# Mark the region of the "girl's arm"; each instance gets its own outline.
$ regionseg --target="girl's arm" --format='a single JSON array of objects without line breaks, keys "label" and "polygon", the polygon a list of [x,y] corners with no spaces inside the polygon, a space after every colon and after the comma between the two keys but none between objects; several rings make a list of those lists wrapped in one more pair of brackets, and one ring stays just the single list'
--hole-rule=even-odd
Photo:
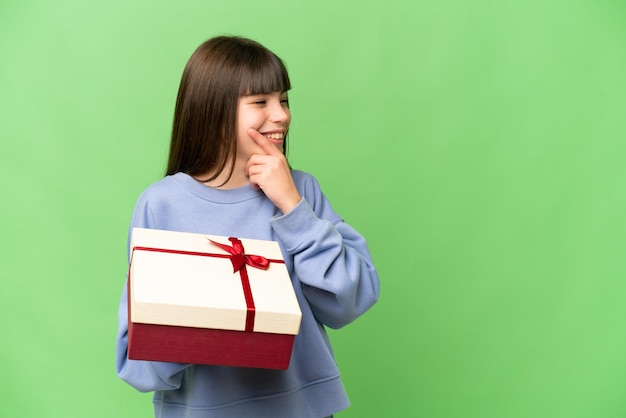
[{"label": "girl's arm", "polygon": [[125,285],[122,295],[118,312],[118,330],[116,342],[116,369],[119,377],[141,392],[145,392],[161,390],[171,390],[180,388],[184,370],[190,365],[184,364],[130,360],[127,357],[128,343],[128,334],[127,288]]},{"label": "girl's arm", "polygon": [[338,328],[351,322],[368,309],[377,301],[379,293],[379,280],[363,237],[336,215],[313,177],[291,171],[284,155],[267,139],[257,131],[250,129],[247,134],[262,148],[263,154],[254,154],[247,163],[246,172],[253,186],[261,188],[266,195],[284,215],[272,219],[271,224],[294,261],[294,269],[303,285],[303,290],[318,320],[331,327]]},{"label": "girl's arm", "polygon": [[[181,385],[185,369],[192,365],[186,364],[147,361],[137,360],[129,360],[127,356],[128,346],[128,320],[127,285],[125,285],[122,294],[118,311],[118,329],[116,341],[116,369],[119,377],[141,392],[178,389]],[[156,228],[157,225],[151,214],[149,203],[141,196],[133,213],[133,218],[131,224],[131,231],[133,227]],[[128,243],[128,258],[130,262],[130,232],[129,230]]]},{"label": "girl's arm", "polygon": [[[295,272],[302,284],[304,293],[317,319],[324,324],[332,328],[339,328],[351,322],[370,308],[379,298],[379,279],[364,239],[360,234],[336,215],[314,181],[313,187],[309,184],[309,193],[303,192],[306,197],[291,211],[285,215],[273,218],[271,224],[282,242],[286,250],[293,258]],[[315,202],[310,205],[308,200]]]}]

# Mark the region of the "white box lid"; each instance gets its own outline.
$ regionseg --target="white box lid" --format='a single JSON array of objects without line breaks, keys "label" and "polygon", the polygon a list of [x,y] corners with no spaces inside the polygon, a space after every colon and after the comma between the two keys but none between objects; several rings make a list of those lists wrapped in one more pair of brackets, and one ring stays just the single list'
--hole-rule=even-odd
[{"label": "white box lid", "polygon": [[[241,331],[245,330],[247,307],[242,286],[240,272],[233,273],[233,265],[229,258],[223,258],[146,250],[146,248],[191,252],[229,255],[226,251],[211,243],[210,240],[231,246],[228,237],[140,228],[134,228],[131,237],[132,258],[129,273],[131,296],[131,321],[140,323],[236,330]],[[298,333],[301,319],[301,312],[285,263],[271,262],[267,270],[246,266],[255,307],[254,331],[294,335]],[[283,260],[278,242],[239,238],[247,254],[259,255],[271,260]]]}]

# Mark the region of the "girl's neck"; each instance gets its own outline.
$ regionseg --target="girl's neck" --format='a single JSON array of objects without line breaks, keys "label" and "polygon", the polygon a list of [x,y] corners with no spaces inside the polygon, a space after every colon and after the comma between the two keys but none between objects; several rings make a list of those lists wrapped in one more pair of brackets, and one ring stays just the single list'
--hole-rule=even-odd
[{"label": "girl's neck", "polygon": [[244,168],[240,168],[236,163],[230,178],[228,177],[229,171],[229,165],[227,164],[225,169],[215,178],[209,181],[203,181],[202,179],[210,178],[215,174],[211,172],[198,176],[194,176],[194,178],[207,186],[216,189],[225,190],[243,187],[250,184],[249,178],[245,174]]}]

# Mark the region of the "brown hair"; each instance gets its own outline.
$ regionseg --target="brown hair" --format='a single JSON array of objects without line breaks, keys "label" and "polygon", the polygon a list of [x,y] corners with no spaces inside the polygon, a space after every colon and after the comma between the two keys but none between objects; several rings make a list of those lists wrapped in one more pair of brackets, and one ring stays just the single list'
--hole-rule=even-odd
[{"label": "brown hair", "polygon": [[234,156],[236,152],[236,122],[238,101],[241,96],[287,91],[291,87],[287,71],[282,61],[272,52],[257,42],[241,37],[220,36],[208,40],[199,46],[190,58],[183,72],[177,97],[166,176],[182,171],[193,176],[211,172],[211,177],[202,181],[213,181],[225,168],[229,160],[231,161],[229,179],[234,167]]}]

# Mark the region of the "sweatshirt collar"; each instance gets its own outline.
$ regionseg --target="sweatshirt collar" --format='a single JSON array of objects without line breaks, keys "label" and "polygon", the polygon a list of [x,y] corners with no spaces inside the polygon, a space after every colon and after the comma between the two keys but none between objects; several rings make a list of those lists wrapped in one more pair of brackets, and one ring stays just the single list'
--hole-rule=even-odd
[{"label": "sweatshirt collar", "polygon": [[248,185],[238,188],[221,190],[213,188],[205,185],[185,173],[179,172],[178,173],[165,177],[177,183],[186,190],[202,199],[218,203],[235,203],[252,199],[264,196],[263,192],[259,190],[255,190],[252,185]]}]

